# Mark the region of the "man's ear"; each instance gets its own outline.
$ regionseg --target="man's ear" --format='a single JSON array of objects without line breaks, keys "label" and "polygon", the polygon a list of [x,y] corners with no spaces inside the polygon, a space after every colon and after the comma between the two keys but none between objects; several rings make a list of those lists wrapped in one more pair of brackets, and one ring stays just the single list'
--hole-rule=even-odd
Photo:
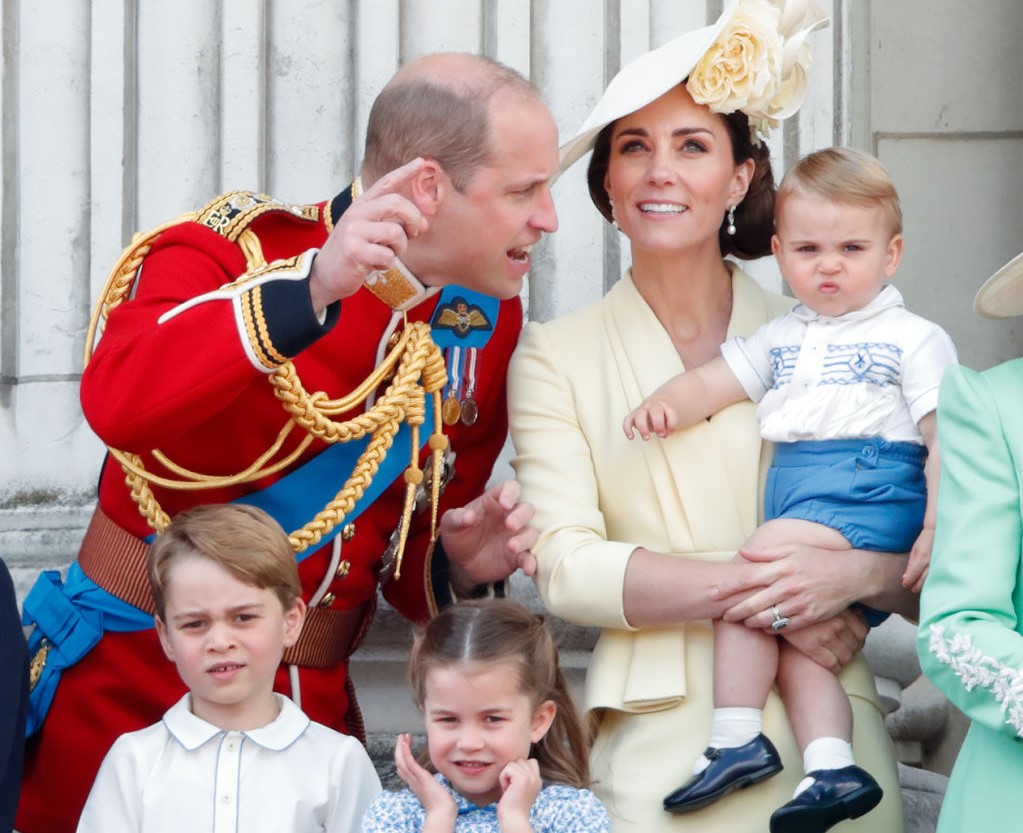
[{"label": "man's ear", "polygon": [[425,158],[424,163],[410,182],[412,200],[423,215],[428,217],[436,215],[440,206],[448,196],[452,187],[449,179],[441,166],[436,160]]}]

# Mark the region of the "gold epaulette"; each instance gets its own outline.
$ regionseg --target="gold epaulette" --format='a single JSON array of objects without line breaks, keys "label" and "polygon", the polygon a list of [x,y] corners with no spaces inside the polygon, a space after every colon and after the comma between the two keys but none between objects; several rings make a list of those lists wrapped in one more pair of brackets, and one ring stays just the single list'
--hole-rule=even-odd
[{"label": "gold epaulette", "polygon": [[143,260],[159,236],[169,229],[184,222],[195,222],[207,227],[240,246],[246,258],[247,273],[267,266],[258,239],[248,231],[250,225],[259,217],[270,212],[283,212],[297,218],[313,222],[319,222],[319,207],[315,205],[301,205],[285,202],[266,195],[242,190],[234,190],[216,197],[196,212],[189,212],[146,232],[137,232],[122,253],[110,274],[93,311],[85,346],[84,363],[88,364],[104,324],[111,310],[130,296]]},{"label": "gold epaulette", "polygon": [[267,195],[241,190],[235,190],[216,197],[197,212],[196,221],[232,241],[237,241],[242,232],[259,217],[269,212],[277,211],[287,213],[298,218],[314,222],[319,220],[319,207],[315,205],[302,205],[287,203]]}]

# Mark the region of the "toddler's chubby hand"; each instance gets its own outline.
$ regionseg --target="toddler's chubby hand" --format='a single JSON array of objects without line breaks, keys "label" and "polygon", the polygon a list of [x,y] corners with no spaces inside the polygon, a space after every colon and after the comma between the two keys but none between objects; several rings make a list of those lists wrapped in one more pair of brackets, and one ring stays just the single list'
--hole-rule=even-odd
[{"label": "toddler's chubby hand", "polygon": [[916,540],[910,552],[906,569],[902,577],[902,586],[916,593],[920,593],[928,573],[930,558],[934,540],[934,529],[925,526]]},{"label": "toddler's chubby hand", "polygon": [[651,396],[628,415],[623,422],[623,429],[628,439],[634,439],[636,431],[643,440],[648,440],[652,436],[665,437],[675,429],[677,422],[677,418],[673,408],[668,404]]}]

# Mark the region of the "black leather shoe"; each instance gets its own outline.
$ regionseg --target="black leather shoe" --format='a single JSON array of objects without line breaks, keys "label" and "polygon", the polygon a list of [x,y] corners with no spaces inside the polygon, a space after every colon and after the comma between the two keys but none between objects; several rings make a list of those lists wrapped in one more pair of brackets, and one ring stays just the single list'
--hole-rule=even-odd
[{"label": "black leather shoe", "polygon": [[838,769],[813,771],[807,775],[814,779],[814,783],[772,814],[770,821],[770,833],[823,833],[841,820],[858,818],[873,809],[881,800],[883,791],[874,779],[863,768],[853,765]]},{"label": "black leather shoe", "polygon": [[698,809],[715,801],[734,789],[747,787],[773,776],[783,769],[779,754],[769,739],[764,734],[758,734],[753,740],[742,746],[734,748],[707,748],[703,754],[710,762],[707,767],[665,798],[663,802],[664,809],[673,813],[684,813]]}]

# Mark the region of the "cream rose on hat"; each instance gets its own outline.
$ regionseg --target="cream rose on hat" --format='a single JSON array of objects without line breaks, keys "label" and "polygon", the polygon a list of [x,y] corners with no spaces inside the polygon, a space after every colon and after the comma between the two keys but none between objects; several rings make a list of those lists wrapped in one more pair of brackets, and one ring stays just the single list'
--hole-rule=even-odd
[{"label": "cream rose on hat", "polygon": [[805,36],[827,22],[822,9],[814,0],[742,0],[736,7],[726,27],[688,75],[687,88],[695,101],[706,105],[714,112],[727,114],[740,110],[748,116],[755,139],[761,138],[782,119],[796,112],[805,98],[807,87],[807,70],[811,61],[811,53]]},{"label": "cream rose on hat", "polygon": [[768,0],[751,0],[739,5],[725,31],[702,57],[688,77],[687,88],[694,100],[707,106],[714,112],[726,114],[741,110],[766,115],[775,96],[781,74],[783,39],[778,29],[781,11]]},{"label": "cream rose on hat", "polygon": [[828,18],[816,0],[732,0],[714,24],[684,34],[630,62],[618,72],[573,139],[561,146],[562,171],[591,149],[600,130],[612,122],[643,107],[688,78],[687,89],[696,101],[707,105],[712,111],[724,114],[742,110],[748,117],[755,142],[782,119],[794,114],[805,100],[811,55],[807,37],[813,31],[827,25]]}]

